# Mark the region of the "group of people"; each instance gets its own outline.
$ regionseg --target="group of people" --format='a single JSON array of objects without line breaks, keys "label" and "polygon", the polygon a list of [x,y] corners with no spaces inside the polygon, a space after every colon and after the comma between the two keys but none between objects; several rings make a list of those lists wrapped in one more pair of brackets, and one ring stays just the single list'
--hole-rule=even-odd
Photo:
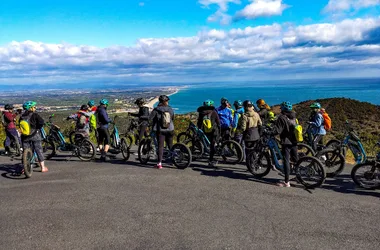
[{"label": "group of people", "polygon": [[[217,163],[214,158],[215,152],[215,145],[220,141],[232,139],[238,142],[242,147],[244,153],[255,146],[262,135],[264,126],[271,128],[270,132],[274,135],[279,135],[284,161],[285,180],[278,185],[289,188],[290,159],[297,162],[297,139],[294,132],[295,127],[298,123],[292,104],[286,101],[281,104],[281,113],[276,117],[269,105],[262,99],[256,100],[256,106],[249,100],[237,100],[231,105],[227,98],[222,97],[220,102],[220,106],[216,107],[214,101],[209,99],[204,101],[202,106],[197,109],[198,114],[197,127],[205,133],[210,142],[209,166],[216,167]],[[14,142],[19,149],[33,146],[43,173],[48,171],[44,161],[41,143],[42,139],[40,130],[45,123],[41,116],[36,112],[36,102],[30,101],[23,104],[23,112],[14,112],[14,107],[10,104],[5,105],[2,117],[2,121],[6,131],[5,150],[9,152],[10,143]],[[165,95],[161,95],[157,106],[151,113],[143,98],[138,98],[135,103],[139,109],[138,113],[130,113],[132,117],[137,117],[139,121],[139,137],[136,141],[141,141],[143,137],[147,135],[147,128],[151,126],[151,131],[156,133],[158,144],[158,161],[155,167],[161,170],[162,166],[163,152],[165,143],[170,149],[173,144],[175,112],[169,104],[170,98]],[[108,99],[102,99],[97,107],[93,100],[82,106],[79,111],[66,118],[76,121],[76,131],[88,136],[93,130],[96,135],[98,147],[101,152],[100,160],[105,162],[110,145],[110,133],[108,128],[112,121],[107,113]],[[314,103],[310,106],[312,110],[309,121],[311,132],[313,136],[312,146],[315,149],[326,133],[324,126],[323,110],[319,103]],[[31,130],[26,133],[22,133],[20,138],[15,122],[18,115],[20,115],[20,121],[26,121]]]}]

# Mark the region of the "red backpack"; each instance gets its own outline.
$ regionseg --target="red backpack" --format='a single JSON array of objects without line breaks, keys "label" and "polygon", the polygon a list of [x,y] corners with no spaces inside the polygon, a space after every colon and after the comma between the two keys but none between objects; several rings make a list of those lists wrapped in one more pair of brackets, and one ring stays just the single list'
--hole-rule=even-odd
[{"label": "red backpack", "polygon": [[320,114],[322,114],[324,121],[324,127],[326,131],[330,131],[332,128],[332,123],[331,119],[328,114],[327,112],[323,112]]}]

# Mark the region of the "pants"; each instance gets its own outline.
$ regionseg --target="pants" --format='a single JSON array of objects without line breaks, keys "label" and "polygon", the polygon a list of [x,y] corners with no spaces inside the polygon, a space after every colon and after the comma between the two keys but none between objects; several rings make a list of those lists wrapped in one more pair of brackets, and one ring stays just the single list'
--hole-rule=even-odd
[{"label": "pants", "polygon": [[318,150],[318,144],[321,144],[319,143],[323,144],[323,139],[324,135],[316,135],[313,140],[312,143],[312,147],[315,152],[319,151]]},{"label": "pants", "polygon": [[251,147],[250,144],[247,144],[249,142],[245,142],[243,139],[243,134],[235,134],[234,138],[234,142],[235,141],[241,145],[243,154],[243,161],[245,161],[245,158],[248,153],[249,148],[248,150],[246,147],[246,144],[247,146],[247,147]]},{"label": "pants", "polygon": [[44,160],[43,150],[41,141],[35,141],[32,140],[28,141],[24,141],[23,143],[23,147],[24,149],[29,148],[34,149],[34,151],[37,155],[37,157],[39,162],[43,162]]},{"label": "pants", "polygon": [[174,135],[173,131],[169,132],[159,132],[157,133],[158,149],[158,161],[159,163],[162,162],[163,156],[164,146],[165,142],[169,149],[171,149],[173,146],[173,135]]},{"label": "pants", "polygon": [[138,142],[142,142],[141,141],[144,136],[147,137],[148,135],[146,131],[146,130],[148,126],[149,125],[140,125],[139,131],[139,135]]},{"label": "pants", "polygon": [[10,146],[12,141],[14,141],[16,143],[16,147],[17,145],[20,146],[21,144],[21,139],[18,134],[17,130],[15,128],[13,129],[6,129],[6,139],[4,143],[5,148]]},{"label": "pants", "polygon": [[205,134],[208,139],[210,142],[210,148],[209,161],[213,161],[214,156],[216,151],[215,147],[216,141],[217,136],[213,133],[207,133],[209,134]]},{"label": "pants", "polygon": [[98,144],[101,145],[109,145],[110,141],[110,135],[108,129],[109,128],[103,128],[101,127],[97,129],[98,133]]},{"label": "pants", "polygon": [[221,128],[221,137],[222,141],[225,141],[230,139],[230,128]]},{"label": "pants", "polygon": [[290,168],[290,159],[292,156],[292,160],[297,163],[298,159],[297,145],[282,145],[282,154],[284,159],[283,160],[284,170],[285,178],[285,182],[289,182]]}]

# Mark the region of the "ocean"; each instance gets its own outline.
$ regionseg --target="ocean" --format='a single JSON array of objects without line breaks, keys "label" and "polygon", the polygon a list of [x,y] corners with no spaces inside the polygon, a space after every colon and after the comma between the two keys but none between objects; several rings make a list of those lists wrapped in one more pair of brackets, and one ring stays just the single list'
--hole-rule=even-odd
[{"label": "ocean", "polygon": [[175,109],[176,113],[181,114],[196,111],[198,107],[202,105],[203,101],[207,99],[211,99],[215,101],[215,106],[219,106],[221,97],[225,97],[232,103],[236,100],[250,100],[254,102],[258,99],[263,98],[270,106],[278,104],[284,101],[289,101],[294,104],[302,101],[319,99],[337,97],[343,97],[371,103],[373,104],[380,105],[380,78],[378,79],[358,79],[310,80],[295,80],[273,81],[251,82],[217,83],[205,83],[192,85],[182,88],[175,94],[171,96],[170,105]]}]

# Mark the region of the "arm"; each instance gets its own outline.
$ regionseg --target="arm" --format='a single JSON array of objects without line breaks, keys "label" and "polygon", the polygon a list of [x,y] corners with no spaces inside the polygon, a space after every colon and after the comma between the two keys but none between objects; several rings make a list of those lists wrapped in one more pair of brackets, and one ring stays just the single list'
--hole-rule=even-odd
[{"label": "arm", "polygon": [[232,111],[230,110],[228,110],[228,112],[230,123],[232,126],[233,128],[234,122],[232,114]]},{"label": "arm", "polygon": [[315,127],[321,127],[323,124],[323,120],[324,122],[322,115],[320,114],[316,114],[318,115],[314,116],[314,121],[310,121],[310,124]]},{"label": "arm", "polygon": [[246,130],[247,118],[249,118],[245,115],[243,115],[242,120],[242,122],[240,128],[241,131],[245,131]]},{"label": "arm", "polygon": [[283,117],[279,117],[276,121],[274,127],[274,134],[281,134],[286,126],[285,122]]},{"label": "arm", "polygon": [[69,116],[65,119],[70,120],[70,119],[77,120],[78,118],[78,114],[73,114]]},{"label": "arm", "polygon": [[156,115],[157,117],[157,112],[155,108],[151,113],[148,120],[149,122],[149,126],[153,126],[154,124],[153,125]]},{"label": "arm", "polygon": [[198,112],[197,126],[199,129],[202,127],[203,115],[202,115],[199,113]]}]

